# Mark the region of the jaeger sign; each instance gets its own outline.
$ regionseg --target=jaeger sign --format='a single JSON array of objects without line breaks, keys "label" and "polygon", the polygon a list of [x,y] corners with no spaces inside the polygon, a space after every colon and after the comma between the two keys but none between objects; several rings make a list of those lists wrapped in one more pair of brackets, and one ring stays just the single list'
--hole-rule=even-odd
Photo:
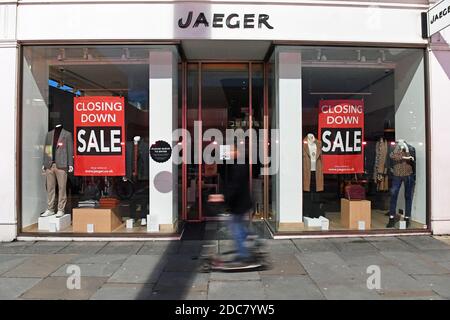
[{"label": "jaeger sign", "polygon": [[207,14],[208,16],[203,12],[194,13],[194,11],[189,11],[186,17],[179,18],[177,26],[183,29],[190,28],[206,27],[236,29],[242,28],[247,29],[262,28],[273,29],[273,26],[269,22],[269,14],[251,14],[253,13],[243,14],[232,13],[226,15],[222,13]]}]

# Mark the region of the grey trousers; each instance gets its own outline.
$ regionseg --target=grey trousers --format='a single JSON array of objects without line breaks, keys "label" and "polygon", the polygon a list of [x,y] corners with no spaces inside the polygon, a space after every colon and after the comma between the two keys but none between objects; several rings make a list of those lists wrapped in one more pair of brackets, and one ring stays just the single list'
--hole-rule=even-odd
[{"label": "grey trousers", "polygon": [[67,181],[67,172],[64,170],[58,169],[54,163],[49,170],[47,168],[45,172],[46,178],[47,200],[48,210],[54,210],[55,205],[56,185],[58,185],[58,211],[64,211],[67,201],[66,189]]}]

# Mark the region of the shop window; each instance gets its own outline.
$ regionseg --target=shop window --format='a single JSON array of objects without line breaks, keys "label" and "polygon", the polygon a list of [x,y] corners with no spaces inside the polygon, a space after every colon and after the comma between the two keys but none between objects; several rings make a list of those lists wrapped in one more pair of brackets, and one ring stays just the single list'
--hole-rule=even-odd
[{"label": "shop window", "polygon": [[301,49],[302,106],[302,127],[301,148],[303,163],[303,202],[303,213],[304,231],[351,230],[387,230],[423,229],[427,227],[426,194],[425,95],[423,49],[353,48],[309,47]]},{"label": "shop window", "polygon": [[106,46],[84,47],[24,46],[23,50],[22,141],[21,187],[22,191],[21,222],[22,232],[99,233],[105,232],[120,233],[147,232],[147,217],[149,210],[149,59],[150,46]]}]

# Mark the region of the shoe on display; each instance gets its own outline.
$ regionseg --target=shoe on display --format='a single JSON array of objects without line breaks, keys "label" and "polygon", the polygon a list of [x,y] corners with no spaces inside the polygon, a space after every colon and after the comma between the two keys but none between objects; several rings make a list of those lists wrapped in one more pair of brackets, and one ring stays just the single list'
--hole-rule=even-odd
[{"label": "shoe on display", "polygon": [[55,214],[55,212],[51,210],[46,210],[42,215],[41,213],[41,217],[46,217],[51,216]]},{"label": "shoe on display", "polygon": [[141,226],[143,226],[147,225],[146,219],[144,218],[142,218],[141,221]]},{"label": "shoe on display", "polygon": [[387,223],[386,228],[394,228],[396,223],[400,220],[396,217],[392,218],[390,216],[388,224]]},{"label": "shoe on display", "polygon": [[406,221],[406,228],[409,228],[410,226],[410,219],[409,218],[405,218],[404,221]]},{"label": "shoe on display", "polygon": [[64,211],[58,211],[56,215],[57,218],[59,218],[65,215]]}]

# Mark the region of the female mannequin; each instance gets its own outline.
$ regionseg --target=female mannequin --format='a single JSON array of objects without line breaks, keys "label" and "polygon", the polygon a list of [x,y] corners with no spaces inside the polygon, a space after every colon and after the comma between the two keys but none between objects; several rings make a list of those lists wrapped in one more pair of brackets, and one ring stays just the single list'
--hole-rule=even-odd
[{"label": "female mannequin", "polygon": [[318,192],[324,191],[324,184],[323,180],[321,142],[316,139],[312,133],[310,133],[303,139],[303,189],[304,193],[309,193],[309,195],[304,194],[304,211],[305,215],[314,218],[323,215],[321,209],[319,196]]}]

